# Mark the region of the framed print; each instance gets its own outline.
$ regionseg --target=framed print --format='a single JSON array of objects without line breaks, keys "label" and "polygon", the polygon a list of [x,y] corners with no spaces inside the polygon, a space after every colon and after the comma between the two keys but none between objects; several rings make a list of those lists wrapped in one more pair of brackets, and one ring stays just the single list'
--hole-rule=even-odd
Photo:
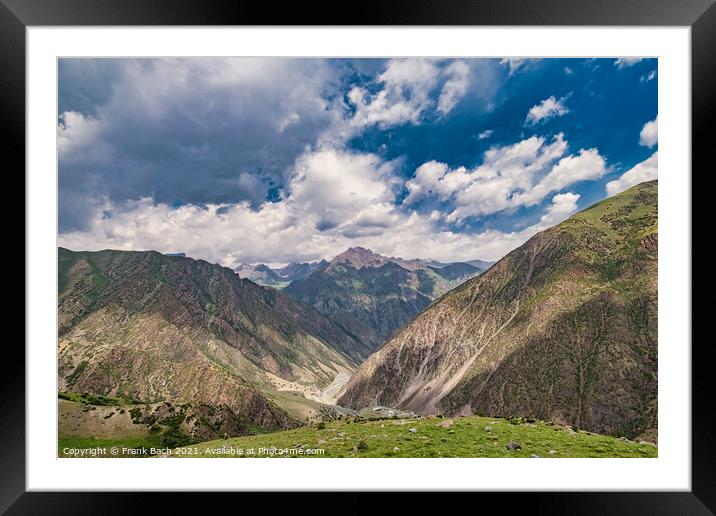
[{"label": "framed print", "polygon": [[24,164],[26,187],[26,337],[25,372],[5,378],[3,504],[8,513],[132,511],[137,491],[467,491],[498,497],[516,496],[538,509],[589,513],[708,514],[714,507],[709,385],[704,347],[691,341],[691,169],[707,154],[705,132],[714,84],[714,8],[710,2],[671,3],[530,2],[383,5],[341,20],[290,9],[276,13],[248,4],[208,7],[182,1],[165,11],[156,4],[3,2],[3,105],[11,146]]}]

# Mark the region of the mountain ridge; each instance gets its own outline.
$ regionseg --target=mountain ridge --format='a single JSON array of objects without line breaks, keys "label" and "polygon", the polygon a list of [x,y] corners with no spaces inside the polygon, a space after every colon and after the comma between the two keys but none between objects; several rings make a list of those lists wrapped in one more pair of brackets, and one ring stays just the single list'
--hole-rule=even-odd
[{"label": "mountain ridge", "polygon": [[656,438],[656,325],[657,181],[643,183],[601,202],[540,233],[490,267],[488,271],[449,292],[414,319],[360,366],[343,391],[338,402],[354,409],[377,404],[424,413],[445,412],[449,414],[472,413],[531,416],[602,432]]},{"label": "mountain ridge", "polygon": [[230,269],[191,258],[169,257],[153,251],[118,251],[78,252],[58,248],[58,280],[59,390],[123,397],[149,402],[168,401],[194,402],[227,406],[256,426],[266,429],[290,427],[297,422],[274,402],[273,392],[282,388],[319,390],[330,385],[336,376],[354,370],[362,344],[313,308],[303,305],[273,289],[262,287],[239,277]]},{"label": "mountain ridge", "polygon": [[442,264],[442,268],[432,267],[418,260],[408,260],[383,256],[363,247],[353,247],[334,257],[326,268],[315,271],[305,278],[293,282],[284,289],[285,293],[315,308],[341,325],[349,334],[359,336],[373,351],[381,346],[389,336],[409,322],[436,299],[449,290],[467,279],[481,273],[480,269],[465,263]]}]

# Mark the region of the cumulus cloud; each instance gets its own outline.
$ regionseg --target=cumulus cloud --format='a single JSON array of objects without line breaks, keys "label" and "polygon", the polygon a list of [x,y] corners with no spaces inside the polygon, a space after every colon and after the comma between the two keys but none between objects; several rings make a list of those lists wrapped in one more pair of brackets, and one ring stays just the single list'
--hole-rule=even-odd
[{"label": "cumulus cloud", "polygon": [[567,192],[568,193],[558,194],[552,198],[552,202],[547,208],[545,212],[540,218],[539,222],[535,225],[528,228],[537,232],[552,226],[561,222],[577,211],[578,207],[577,202],[581,196],[575,193]]},{"label": "cumulus cloud", "polygon": [[60,245],[73,249],[97,250],[107,248],[130,250],[154,249],[163,252],[184,252],[193,257],[232,266],[245,262],[272,261],[276,263],[332,257],[351,246],[362,245],[384,254],[409,258],[429,257],[441,260],[497,259],[542,229],[566,216],[578,197],[555,196],[538,223],[514,232],[491,230],[479,232],[457,232],[444,225],[438,212],[423,214],[395,205],[397,192],[396,163],[382,160],[374,155],[332,149],[308,152],[300,157],[293,168],[286,195],[277,202],[266,202],[255,208],[247,201],[235,203],[173,206],[146,198],[118,203],[108,200],[93,211],[88,230],[63,232],[59,237]]},{"label": "cumulus cloud", "polygon": [[[479,165],[455,166],[435,160],[422,163],[406,183],[405,166],[412,156],[389,160],[403,151],[390,140],[399,125],[444,124],[462,102],[473,114],[495,109],[497,82],[505,79],[497,60],[394,59],[342,62],[312,59],[209,59],[61,60],[57,137],[60,160],[60,246],[91,250],[110,248],[179,252],[232,267],[242,262],[284,262],[332,257],[351,246],[361,245],[386,255],[444,260],[496,259],[577,210],[579,194],[565,191],[577,182],[598,179],[605,173],[606,163],[596,148],[571,152],[563,135],[529,137],[508,145],[495,145],[485,152]],[[512,209],[538,206],[529,215],[536,218],[516,227],[509,219],[502,219],[494,229],[484,229],[473,219]],[[390,129],[374,154],[351,142],[369,128]],[[535,105],[534,123],[566,112],[565,99],[552,98],[553,105]],[[530,59],[502,60],[511,75],[525,68]],[[480,141],[493,136],[490,128],[471,137]]]},{"label": "cumulus cloud", "polygon": [[[352,126],[363,127],[376,125],[382,129],[405,123],[419,124],[427,111],[433,109],[444,115],[450,112],[465,94],[468,88],[470,71],[468,65],[461,61],[454,61],[446,66],[441,62],[429,59],[394,59],[389,61],[384,72],[377,77],[376,83],[382,88],[373,94],[364,86],[353,86],[346,97],[355,110],[352,122]],[[439,88],[437,106],[431,93]]]},{"label": "cumulus cloud", "polygon": [[606,184],[606,192],[608,196],[612,196],[629,188],[639,183],[652,180],[657,179],[658,175],[658,152],[654,152],[649,158],[639,163],[622,175],[619,179],[611,181]]},{"label": "cumulus cloud", "polygon": [[59,106],[57,131],[59,155],[59,231],[79,230],[90,223],[86,209],[77,209],[77,203],[95,207],[109,200],[112,204],[148,197],[165,204],[234,204],[246,201],[254,207],[285,190],[293,162],[307,150],[340,147],[369,127],[390,128],[406,124],[421,124],[428,115],[438,119],[452,112],[469,93],[473,109],[482,109],[497,89],[496,63],[490,60],[404,59],[383,60],[369,59],[346,62],[324,59],[245,58],[165,58],[157,59],[60,59],[59,64]]},{"label": "cumulus cloud", "polygon": [[579,181],[599,179],[606,173],[606,162],[596,149],[582,149],[576,154],[565,156],[568,145],[562,133],[558,133],[550,143],[545,138],[534,136],[511,145],[494,147],[485,152],[482,164],[473,169],[462,167],[450,168],[447,164],[433,161],[422,164],[416,171],[415,176],[406,182],[408,193],[402,204],[411,205],[425,199],[434,198],[452,207],[446,218],[447,222],[458,223],[470,217],[487,215],[514,208],[539,204],[549,193],[559,191]]},{"label": "cumulus cloud", "polygon": [[113,202],[150,196],[158,202],[204,203],[249,201],[255,205],[263,201],[267,190],[284,186],[288,168],[307,146],[313,145],[320,135],[343,118],[343,111],[337,96],[341,86],[335,70],[323,60],[225,58],[187,59],[60,59],[60,108],[58,124],[60,219],[61,230],[81,228],[85,222],[71,207],[72,199],[84,191],[85,203],[99,202],[106,197]]},{"label": "cumulus cloud", "polygon": [[111,148],[107,143],[97,139],[102,130],[102,123],[96,119],[74,111],[68,111],[60,114],[57,130],[57,140],[58,156],[61,161],[66,162],[91,160],[95,162],[106,161],[109,156]]},{"label": "cumulus cloud", "polygon": [[389,217],[396,187],[399,180],[395,175],[395,161],[384,162],[375,154],[357,154],[334,150],[323,150],[303,155],[296,163],[294,175],[288,187],[288,198],[291,204],[298,206],[307,214],[317,218],[316,226],[325,230],[341,226],[345,228],[357,222],[382,227],[381,216]]},{"label": "cumulus cloud", "polygon": [[640,132],[640,136],[639,141],[640,145],[645,146],[650,148],[655,146],[658,142],[658,116],[653,120],[645,123]]},{"label": "cumulus cloud", "polygon": [[532,188],[521,193],[514,195],[513,200],[515,204],[533,205],[539,203],[548,193],[560,190],[572,184],[582,181],[599,179],[606,173],[606,162],[596,148],[588,149],[581,149],[577,154],[564,157]]},{"label": "cumulus cloud", "polygon": [[532,106],[529,110],[525,120],[525,125],[534,125],[552,118],[564,115],[570,111],[565,104],[568,95],[558,99],[553,95],[546,99],[542,100],[539,104]]},{"label": "cumulus cloud", "polygon": [[625,57],[616,59],[614,63],[617,68],[621,69],[633,66],[639,62],[643,60],[643,58],[637,57]]}]

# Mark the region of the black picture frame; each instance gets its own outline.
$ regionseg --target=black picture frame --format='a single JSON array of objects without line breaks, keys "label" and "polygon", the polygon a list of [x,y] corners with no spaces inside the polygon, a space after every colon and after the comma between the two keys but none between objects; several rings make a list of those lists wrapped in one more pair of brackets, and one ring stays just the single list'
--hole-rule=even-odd
[{"label": "black picture frame", "polygon": [[[454,1],[406,0],[362,3],[359,9],[342,9],[336,2],[284,3],[279,5],[241,0],[231,2],[179,0],[0,0],[0,110],[5,162],[9,156],[24,171],[25,157],[25,29],[29,26],[145,25],[450,25],[691,26],[692,114],[692,168],[702,167],[704,173],[712,172],[712,147],[710,131],[714,118],[714,93],[716,89],[716,7],[713,0],[461,0]],[[556,514],[712,514],[716,509],[716,449],[710,415],[713,402],[712,361],[708,360],[711,338],[692,345],[692,490],[688,492],[481,493],[479,504],[490,500],[502,506]],[[73,514],[140,513],[160,494],[141,493],[51,493],[25,492],[25,357],[21,349],[6,350],[6,365],[0,378],[0,447],[0,510],[12,514]],[[189,493],[162,495],[163,513],[180,506],[185,511],[206,502]],[[283,503],[296,507],[305,504],[293,495],[271,494],[270,503],[273,508]],[[340,504],[349,510],[359,507],[358,494],[350,494]],[[422,503],[422,497],[415,493],[403,508]],[[673,343],[689,347],[691,342]],[[224,502],[231,494],[219,497]]]}]

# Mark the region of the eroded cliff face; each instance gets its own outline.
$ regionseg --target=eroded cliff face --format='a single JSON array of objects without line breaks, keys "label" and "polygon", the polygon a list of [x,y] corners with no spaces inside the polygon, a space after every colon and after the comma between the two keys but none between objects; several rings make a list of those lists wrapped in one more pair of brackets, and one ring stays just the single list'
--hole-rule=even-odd
[{"label": "eroded cliff face", "polygon": [[478,413],[497,416],[529,416],[574,425],[590,431],[656,438],[657,358],[657,182],[644,183],[604,201],[539,234],[492,266],[487,272],[452,291],[430,307],[396,335],[361,366],[343,391],[338,403],[354,408],[380,404],[426,413]]},{"label": "eroded cliff face", "polygon": [[80,253],[59,249],[59,390],[127,397],[145,402],[176,401],[228,406],[252,425],[268,429],[284,428],[296,422],[263,394],[281,380],[318,389],[328,386],[338,374],[353,371],[356,362],[343,350],[353,351],[358,345],[344,330],[315,310],[274,291],[241,279],[228,269],[201,261],[146,252],[105,251]]}]

